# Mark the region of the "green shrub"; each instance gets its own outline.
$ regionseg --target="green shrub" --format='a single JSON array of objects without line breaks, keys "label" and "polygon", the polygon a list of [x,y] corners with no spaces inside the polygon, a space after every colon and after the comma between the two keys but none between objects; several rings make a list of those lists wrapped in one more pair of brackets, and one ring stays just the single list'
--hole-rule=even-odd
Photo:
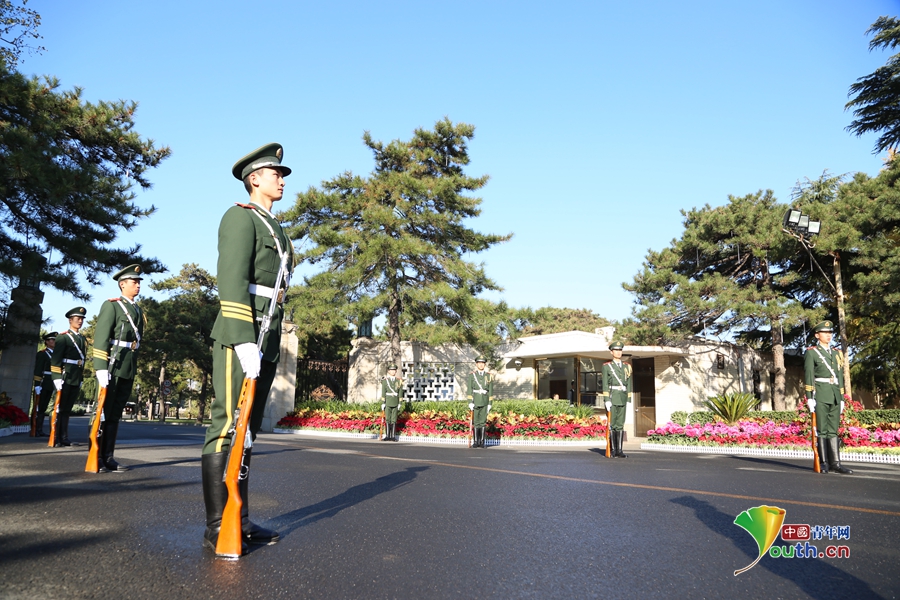
[{"label": "green shrub", "polygon": [[879,409],[875,410],[864,410],[853,413],[862,425],[879,425],[885,423],[900,423],[900,409]]},{"label": "green shrub", "polygon": [[[590,417],[595,413],[591,405],[569,406],[567,401],[563,400],[497,400],[492,403],[492,412],[499,412],[504,413],[512,412],[529,416],[544,416],[562,414],[571,414],[580,418]],[[419,413],[427,411],[447,412],[457,419],[467,420],[469,411],[467,401],[422,401],[401,403],[401,412],[415,411]],[[381,402],[349,403],[337,400],[325,401],[302,400],[295,403],[295,411],[306,409],[322,409],[332,412],[338,412],[350,410],[359,410],[376,413],[381,411]]]},{"label": "green shrub", "polygon": [[749,412],[758,406],[759,402],[751,393],[734,393],[711,397],[703,403],[709,410],[728,424],[732,424],[741,419],[747,416]]}]

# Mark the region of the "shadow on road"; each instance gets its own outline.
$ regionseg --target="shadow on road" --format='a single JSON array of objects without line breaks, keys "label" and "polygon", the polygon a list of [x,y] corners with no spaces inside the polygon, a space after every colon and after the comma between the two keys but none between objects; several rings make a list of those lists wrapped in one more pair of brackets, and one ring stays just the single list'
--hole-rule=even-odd
[{"label": "shadow on road", "polygon": [[342,493],[312,505],[295,510],[276,517],[271,521],[283,536],[289,535],[298,529],[326,518],[331,518],[343,510],[410,483],[417,477],[419,473],[430,468],[426,466],[418,466],[405,469],[379,478],[370,482],[351,487]]},{"label": "shadow on road", "polygon": [[[753,569],[766,569],[775,575],[792,582],[812,598],[882,598],[864,581],[834,566],[825,560],[816,558],[810,559],[776,559],[766,555]],[[693,510],[697,518],[711,530],[732,541],[736,547],[749,557],[745,564],[735,565],[735,569],[739,569],[753,562],[759,554],[759,550],[751,535],[734,523],[736,516],[722,512],[709,503],[690,496],[683,496],[669,501]],[[830,543],[826,540],[821,540],[816,542],[822,549]]]}]

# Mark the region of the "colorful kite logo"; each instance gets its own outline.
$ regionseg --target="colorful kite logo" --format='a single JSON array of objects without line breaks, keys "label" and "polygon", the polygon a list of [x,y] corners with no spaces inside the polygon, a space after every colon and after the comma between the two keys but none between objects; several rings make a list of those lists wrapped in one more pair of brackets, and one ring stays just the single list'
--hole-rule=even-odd
[{"label": "colorful kite logo", "polygon": [[748,532],[755,540],[759,549],[759,555],[751,564],[734,572],[735,576],[748,570],[757,564],[768,551],[780,534],[786,511],[778,507],[762,505],[744,511],[737,516],[734,523]]}]

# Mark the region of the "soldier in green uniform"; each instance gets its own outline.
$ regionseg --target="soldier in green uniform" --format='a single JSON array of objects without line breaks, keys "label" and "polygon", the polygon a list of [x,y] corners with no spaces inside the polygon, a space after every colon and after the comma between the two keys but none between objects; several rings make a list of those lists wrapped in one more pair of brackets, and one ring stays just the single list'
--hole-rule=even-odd
[{"label": "soldier in green uniform", "polygon": [[93,364],[100,388],[108,388],[100,427],[98,461],[99,472],[121,472],[129,470],[113,458],[120,419],[131,394],[137,370],[137,358],[144,327],[144,315],[134,300],[140,292],[142,277],[141,265],[133,264],[122,269],[112,276],[120,288],[120,296],[106,300],[101,306],[95,330],[93,348]]},{"label": "soldier in green uniform", "polygon": [[52,382],[51,359],[55,345],[56,333],[50,332],[43,336],[45,348],[37,353],[34,372],[34,393],[38,400],[36,411],[35,437],[48,437],[43,430],[43,424],[47,408],[53,395],[55,388]]},{"label": "soldier in green uniform", "polygon": [[[213,378],[215,398],[211,406],[212,425],[208,428],[202,454],[202,477],[207,519],[203,545],[215,550],[228,493],[223,479],[240,390],[245,377],[258,380],[249,426],[253,439],[261,426],[267,397],[274,379],[279,358],[284,296],[293,266],[293,246],[272,213],[273,204],[283,197],[284,179],[292,170],[281,164],[283,150],[281,144],[266,144],[237,161],[232,169],[233,176],[242,181],[249,195],[249,203],[237,203],[226,211],[218,230],[218,258],[217,275],[220,309],[212,331],[213,345]],[[279,540],[279,533],[251,523],[249,516],[248,487],[250,448],[244,461],[246,475],[239,480],[239,488],[242,501],[242,532],[245,542],[255,545],[273,544]],[[258,346],[261,322],[274,302],[272,318]]]},{"label": "soldier in green uniform", "polygon": [[69,329],[57,335],[56,343],[51,360],[51,374],[56,391],[62,391],[57,414],[53,416],[56,420],[56,434],[53,447],[71,446],[68,436],[68,424],[72,408],[81,388],[87,349],[87,341],[79,331],[83,324],[87,308],[77,306],[66,313],[69,323]]},{"label": "soldier in green uniform", "polygon": [[467,385],[469,407],[473,412],[472,418],[474,430],[473,448],[485,448],[485,429],[487,416],[491,409],[491,398],[493,390],[493,384],[491,374],[485,370],[486,360],[483,356],[476,357],[476,370],[469,375]]},{"label": "soldier in green uniform", "polygon": [[842,474],[849,474],[853,471],[841,466],[839,451],[839,442],[837,437],[841,414],[844,409],[844,382],[841,350],[830,348],[834,328],[830,321],[823,321],[814,327],[814,334],[819,343],[806,349],[804,360],[805,390],[809,409],[816,412],[818,448],[821,472],[826,474],[829,470]]},{"label": "soldier in green uniform", "polygon": [[622,341],[615,341],[608,346],[613,356],[613,360],[605,363],[602,367],[602,395],[608,414],[608,423],[612,458],[627,458],[623,451],[624,425],[628,403],[632,401],[632,369],[629,364],[622,362],[622,357],[624,345]]},{"label": "soldier in green uniform", "polygon": [[402,379],[396,378],[397,366],[391,364],[388,368],[388,374],[382,381],[382,407],[385,417],[385,435],[382,441],[398,441],[396,434],[396,423],[398,416],[403,384]]}]

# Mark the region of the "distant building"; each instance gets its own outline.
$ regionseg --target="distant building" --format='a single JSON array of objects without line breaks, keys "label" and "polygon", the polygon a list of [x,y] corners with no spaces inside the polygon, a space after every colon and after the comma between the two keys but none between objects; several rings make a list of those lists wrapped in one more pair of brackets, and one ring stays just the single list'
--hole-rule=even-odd
[{"label": "distant building", "polygon": [[[708,397],[725,393],[748,392],[760,399],[762,410],[771,410],[774,381],[774,367],[771,353],[762,353],[743,346],[698,338],[677,347],[649,346],[624,346],[624,358],[634,369],[634,400],[627,416],[625,428],[629,435],[643,436],[650,429],[669,421],[673,412],[704,410],[703,403]],[[502,366],[495,373],[494,395],[498,399],[566,399],[572,382],[576,382],[576,403],[599,405],[602,364],[612,358],[608,346],[614,330],[609,326],[592,333],[579,331],[524,337],[501,347]],[[433,348],[423,343],[403,342],[401,346],[401,365],[405,400],[465,400],[467,376],[472,369],[477,352],[473,348],[449,345]],[[389,344],[361,338],[354,341],[350,355],[348,399],[351,403],[378,399],[380,380],[391,361]],[[802,357],[786,355],[786,396],[790,407],[802,397]]]}]

